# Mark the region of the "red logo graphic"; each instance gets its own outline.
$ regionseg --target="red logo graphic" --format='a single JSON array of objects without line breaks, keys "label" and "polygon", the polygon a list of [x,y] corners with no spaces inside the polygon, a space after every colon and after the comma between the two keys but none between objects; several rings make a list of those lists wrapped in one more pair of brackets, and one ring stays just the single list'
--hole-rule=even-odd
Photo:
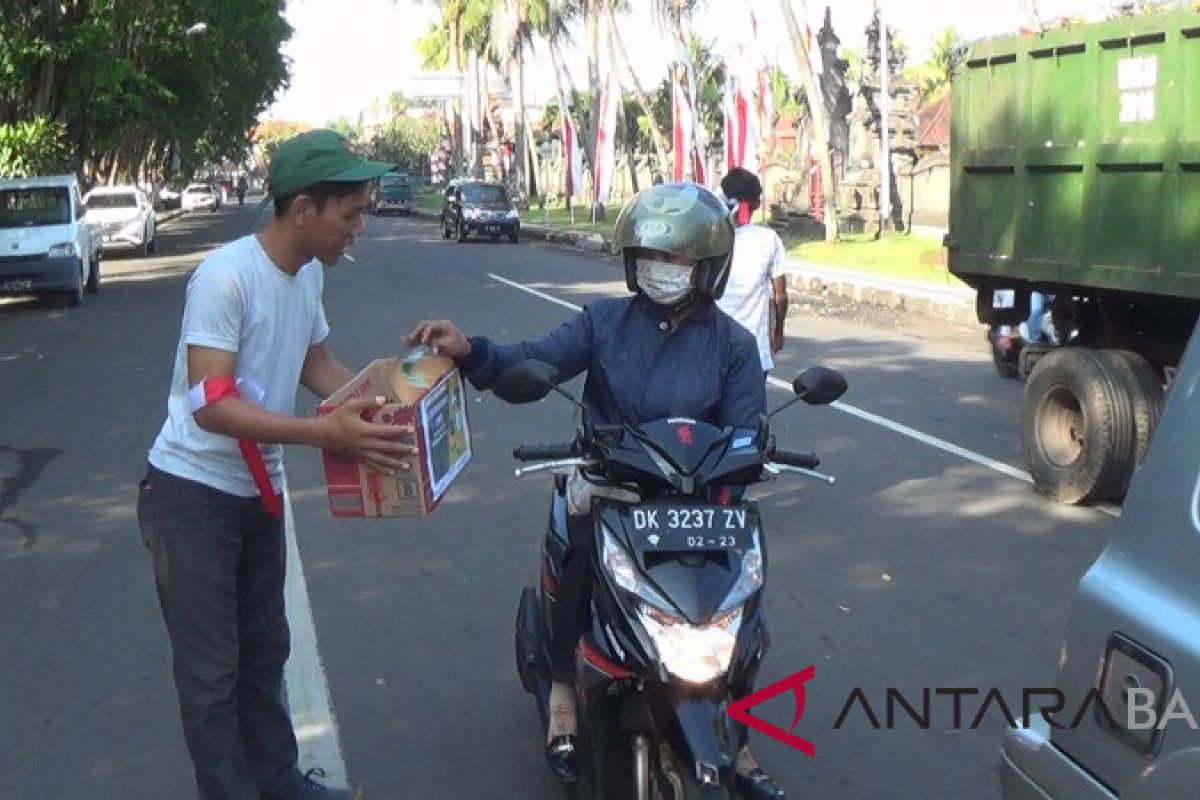
[{"label": "red logo graphic", "polygon": [[[814,744],[792,733],[803,715],[806,703],[805,688],[804,684],[815,676],[815,665],[805,669],[766,687],[730,705],[727,712],[731,718],[761,733],[800,751],[811,757],[815,757],[815,748]],[[791,727],[787,731],[750,714],[750,708],[772,699],[789,690],[793,693],[796,703],[796,713]]]},{"label": "red logo graphic", "polygon": [[676,432],[681,443],[685,445],[690,445],[694,442],[692,427],[687,425],[681,425],[676,428]]}]

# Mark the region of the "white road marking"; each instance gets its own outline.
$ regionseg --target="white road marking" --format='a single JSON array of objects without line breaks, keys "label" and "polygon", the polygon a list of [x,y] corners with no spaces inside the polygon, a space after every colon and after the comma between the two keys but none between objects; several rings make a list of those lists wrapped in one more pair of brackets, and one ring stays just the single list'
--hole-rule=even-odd
[{"label": "white road marking", "polygon": [[291,652],[285,668],[286,693],[299,749],[299,763],[301,770],[317,767],[323,769],[327,777],[323,782],[333,786],[346,786],[346,771],[325,672],[319,654],[314,622],[295,534],[293,513],[285,475],[283,490],[287,555],[287,567],[285,585],[285,600],[291,635]]},{"label": "white road marking", "polygon": [[545,300],[559,305],[575,311],[581,311],[581,307],[531,288],[515,282],[506,279],[489,272],[488,276],[497,281]]},{"label": "white road marking", "polygon": [[[850,415],[879,426],[1015,479],[1032,485],[1033,481],[1029,473],[899,423],[839,401],[830,406]],[[489,278],[553,303],[578,311],[581,307],[489,272]],[[768,377],[769,384],[790,394],[793,390],[791,384],[777,378]],[[1105,503],[1092,506],[1103,513],[1116,517],[1120,515],[1119,508]]]}]

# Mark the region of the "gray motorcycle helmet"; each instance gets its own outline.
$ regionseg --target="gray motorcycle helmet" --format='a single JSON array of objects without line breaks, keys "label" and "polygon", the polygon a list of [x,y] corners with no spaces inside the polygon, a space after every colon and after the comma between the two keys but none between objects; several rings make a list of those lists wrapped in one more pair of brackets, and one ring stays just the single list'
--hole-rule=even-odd
[{"label": "gray motorcycle helmet", "polygon": [[632,292],[638,292],[635,252],[639,249],[649,249],[696,261],[693,293],[703,300],[712,301],[721,297],[728,279],[735,234],[735,229],[726,206],[714,193],[694,183],[665,183],[656,185],[636,195],[621,211],[614,226],[613,245],[623,257],[627,287]]}]

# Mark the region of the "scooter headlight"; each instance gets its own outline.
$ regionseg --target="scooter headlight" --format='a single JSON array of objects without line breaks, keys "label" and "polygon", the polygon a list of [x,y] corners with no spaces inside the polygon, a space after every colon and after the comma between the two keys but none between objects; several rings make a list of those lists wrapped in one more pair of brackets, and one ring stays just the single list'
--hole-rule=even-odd
[{"label": "scooter headlight", "polygon": [[756,529],[753,535],[753,546],[747,550],[742,559],[739,577],[720,607],[719,611],[724,612],[741,607],[756,592],[764,585],[764,565],[761,548],[759,544],[759,535]]},{"label": "scooter headlight", "polygon": [[707,625],[692,625],[685,620],[643,602],[639,608],[639,617],[656,648],[660,659],[667,670],[680,679],[695,683],[705,683],[723,675],[729,670],[742,620],[742,607],[723,613]]},{"label": "scooter headlight", "polygon": [[[683,680],[696,683],[705,683],[724,675],[730,666],[742,620],[744,599],[761,585],[761,550],[756,547],[751,550],[757,559],[748,567],[743,560],[743,574],[726,600],[725,605],[712,622],[704,625],[694,625],[670,610],[671,604],[642,577],[632,557],[607,527],[602,527],[604,535],[600,561],[604,571],[621,590],[638,598],[638,617],[656,649],[660,660],[670,673]],[[747,587],[742,600],[733,608],[731,602],[743,585]],[[756,573],[759,583],[754,584]]]}]

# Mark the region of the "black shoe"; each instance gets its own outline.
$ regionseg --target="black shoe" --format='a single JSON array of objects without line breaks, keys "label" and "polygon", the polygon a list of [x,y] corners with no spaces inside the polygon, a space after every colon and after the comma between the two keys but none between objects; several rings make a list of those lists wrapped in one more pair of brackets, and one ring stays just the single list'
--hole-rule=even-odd
[{"label": "black shoe", "polygon": [[297,782],[282,792],[268,796],[265,800],[362,800],[362,793],[356,789],[346,788],[333,788],[318,782],[316,778],[326,778],[325,772],[319,768],[309,769]]},{"label": "black shoe", "polygon": [[746,800],[785,800],[786,796],[785,792],[772,781],[761,768],[756,767],[747,775],[735,774],[735,784],[738,791]]},{"label": "black shoe", "polygon": [[546,746],[546,759],[551,769],[563,784],[574,784],[578,779],[578,756],[575,736],[570,734],[554,736]]}]

